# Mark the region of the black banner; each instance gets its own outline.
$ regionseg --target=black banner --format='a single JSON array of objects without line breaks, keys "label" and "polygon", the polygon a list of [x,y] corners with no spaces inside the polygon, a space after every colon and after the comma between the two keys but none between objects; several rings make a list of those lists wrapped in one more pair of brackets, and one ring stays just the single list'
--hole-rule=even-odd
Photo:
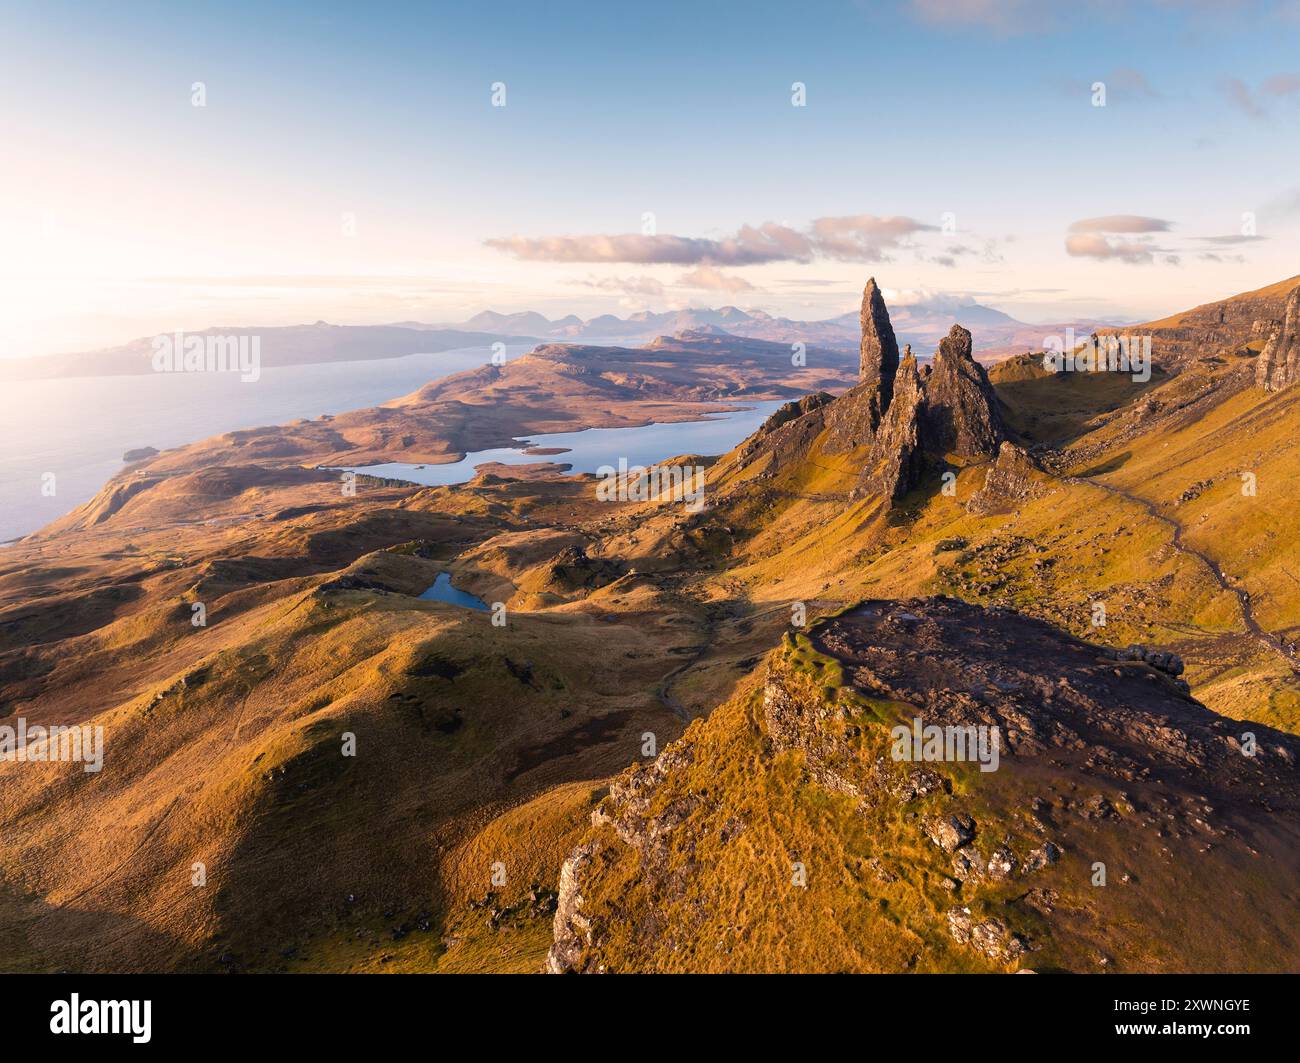
[{"label": "black banner", "polygon": [[702,977],[380,976],[64,976],[0,978],[7,1009],[6,1048],[34,1045],[96,1049],[112,1041],[130,1050],[193,1048],[397,1047],[417,1038],[431,1047],[483,1037],[485,1053],[518,1045],[534,1051],[555,1050],[579,1036],[594,1049],[624,1040],[664,1036],[665,1027],[691,1023],[693,1045],[754,1037],[806,1049],[869,1029],[933,1046],[1026,1046],[1039,1036],[1072,1046],[1152,1042],[1184,1048],[1194,1041],[1230,1051],[1233,1043],[1280,1038],[1294,1019],[1295,976],[759,976]]}]

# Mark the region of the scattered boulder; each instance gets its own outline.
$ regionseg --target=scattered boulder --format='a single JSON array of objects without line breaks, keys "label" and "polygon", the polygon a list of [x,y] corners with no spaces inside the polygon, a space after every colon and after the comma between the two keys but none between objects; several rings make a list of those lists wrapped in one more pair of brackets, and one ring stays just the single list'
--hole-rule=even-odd
[{"label": "scattered boulder", "polygon": [[945,817],[928,822],[924,828],[927,835],[934,844],[946,852],[954,852],[973,841],[975,837],[975,822],[969,815],[951,814]]},{"label": "scattered boulder", "polygon": [[958,943],[969,945],[995,962],[1004,963],[1012,962],[1030,950],[1029,942],[1025,937],[1011,932],[1001,920],[994,918],[976,922],[969,907],[952,908],[946,913],[950,934]]}]

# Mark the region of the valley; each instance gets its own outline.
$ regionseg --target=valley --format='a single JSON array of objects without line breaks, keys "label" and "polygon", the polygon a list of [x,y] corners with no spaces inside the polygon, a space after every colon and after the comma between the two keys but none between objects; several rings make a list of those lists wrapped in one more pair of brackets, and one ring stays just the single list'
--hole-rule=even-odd
[{"label": "valley", "polygon": [[[983,368],[966,329],[950,327],[926,367],[900,348],[875,281],[865,291],[856,353],[809,347],[806,366],[792,365],[789,345],[696,329],[628,348],[545,343],[513,361],[449,376],[378,407],[230,433],[164,450],[116,474],[95,498],[0,553],[0,704],[8,717],[105,727],[104,770],[90,779],[66,764],[0,763],[0,940],[8,969],[268,971],[812,970],[1275,970],[1293,966],[1300,947],[1285,914],[1297,887],[1300,582],[1292,559],[1300,388],[1257,385],[1260,352],[1282,365],[1295,278],[1153,331],[1156,372],[1145,385],[1111,374],[1049,374],[1024,355]],[[466,483],[423,486],[383,475],[387,465],[443,464],[540,434],[679,422],[757,402],[785,404],[725,454],[661,454],[662,464],[705,467],[705,508],[606,491],[556,453],[526,465],[487,465]],[[879,754],[889,725],[921,712],[945,722],[1001,726],[1010,746],[986,780],[952,764],[906,772]],[[489,610],[422,597],[441,578]],[[1091,886],[1096,862],[1109,867],[1109,886]],[[348,494],[335,465],[358,472]],[[1180,934],[1190,904],[1200,927]],[[1239,753],[1247,730],[1261,755]]]}]

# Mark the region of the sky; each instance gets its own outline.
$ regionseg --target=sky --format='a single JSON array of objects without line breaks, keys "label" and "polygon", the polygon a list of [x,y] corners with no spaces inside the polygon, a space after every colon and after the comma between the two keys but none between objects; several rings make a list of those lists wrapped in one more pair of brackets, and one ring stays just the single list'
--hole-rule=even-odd
[{"label": "sky", "polygon": [[0,357],[89,349],[161,332],[225,325],[460,321],[481,310],[538,310],[552,317],[733,304],[809,320],[849,311],[872,274],[895,303],[972,299],[1036,323],[1088,318],[1138,322],[1300,273],[1300,1],[957,0],[597,3],[75,3],[0,3]]}]

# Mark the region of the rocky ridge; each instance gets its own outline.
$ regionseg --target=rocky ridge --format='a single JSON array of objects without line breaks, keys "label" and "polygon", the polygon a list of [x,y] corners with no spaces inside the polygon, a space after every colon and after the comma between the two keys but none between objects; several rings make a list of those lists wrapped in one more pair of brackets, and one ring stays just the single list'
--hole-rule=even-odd
[{"label": "rocky ridge", "polygon": [[[1295,771],[1300,745],[1293,735],[1216,716],[1187,694],[1178,659],[1133,647],[1120,653],[1087,643],[1019,613],[934,598],[866,602],[791,639],[773,655],[750,716],[720,709],[647,765],[624,772],[592,816],[592,828],[564,864],[548,971],[833,969],[874,970],[1283,970],[1300,954],[1300,926],[1283,917],[1300,864],[1300,789]],[[990,771],[951,759],[899,757],[897,729],[918,726],[996,732],[1000,757]],[[748,876],[710,870],[733,859],[736,838],[743,838]],[[761,912],[779,925],[746,925],[744,912]],[[808,940],[826,940],[834,955],[807,951]],[[732,775],[718,758],[720,751],[742,760]],[[762,869],[797,866],[796,880]],[[798,808],[816,810],[798,835]],[[1186,933],[1189,911],[1195,911],[1197,933]]]}]

